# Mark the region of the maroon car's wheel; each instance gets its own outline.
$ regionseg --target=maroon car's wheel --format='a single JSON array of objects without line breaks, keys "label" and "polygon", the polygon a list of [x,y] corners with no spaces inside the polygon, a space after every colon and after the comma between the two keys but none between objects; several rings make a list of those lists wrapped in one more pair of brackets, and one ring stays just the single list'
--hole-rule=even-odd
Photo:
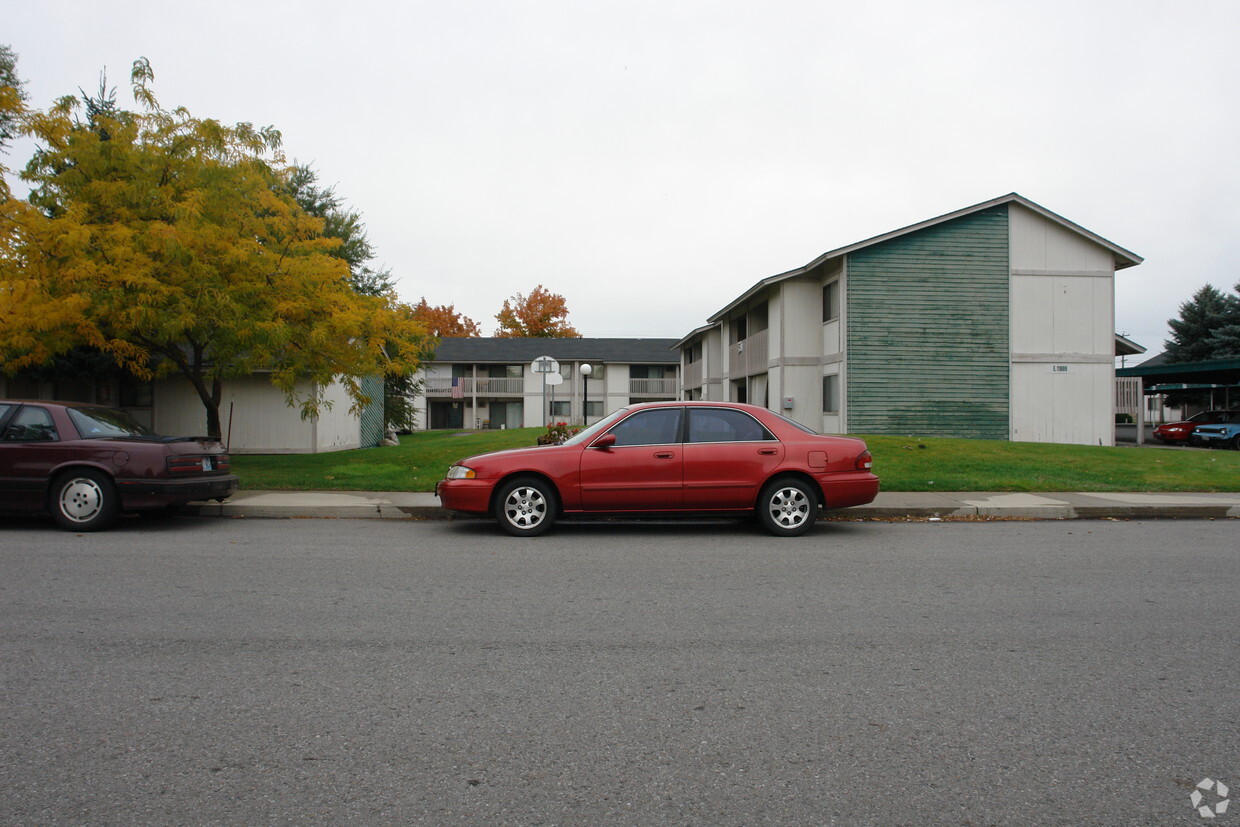
[{"label": "maroon car's wheel", "polygon": [[500,490],[496,499],[495,514],[498,523],[508,533],[514,536],[537,536],[548,530],[554,522],[558,505],[555,492],[552,486],[544,481],[531,478],[520,478],[505,484]]},{"label": "maroon car's wheel", "polygon": [[101,472],[91,469],[79,469],[58,477],[52,488],[50,505],[53,517],[62,528],[75,531],[94,531],[107,528],[115,521],[119,513],[119,498],[111,479]]},{"label": "maroon car's wheel", "polygon": [[817,517],[818,505],[817,499],[809,485],[801,480],[793,478],[776,479],[766,485],[760,494],[757,509],[759,517],[765,528],[772,534],[789,537],[803,535],[812,527]]}]

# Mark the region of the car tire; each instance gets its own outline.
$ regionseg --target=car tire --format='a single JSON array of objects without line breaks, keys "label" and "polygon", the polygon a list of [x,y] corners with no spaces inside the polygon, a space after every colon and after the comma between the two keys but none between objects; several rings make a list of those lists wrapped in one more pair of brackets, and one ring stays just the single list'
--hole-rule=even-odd
[{"label": "car tire", "polygon": [[757,514],[765,529],[776,536],[789,537],[801,536],[812,528],[818,516],[818,497],[810,485],[801,479],[786,477],[771,481],[761,490],[757,505]]},{"label": "car tire", "polygon": [[108,528],[116,521],[120,511],[119,495],[110,477],[100,471],[92,469],[79,469],[65,474],[57,478],[51,490],[50,506],[53,518],[61,528],[73,531],[96,531]]},{"label": "car tire", "polygon": [[1232,440],[1231,444],[1233,449],[1240,451],[1240,434],[1237,434]]},{"label": "car tire", "polygon": [[528,477],[522,477],[508,482],[500,488],[495,501],[495,517],[501,528],[511,536],[526,537],[538,536],[546,532],[555,521],[558,509],[558,499],[554,487],[544,480]]}]

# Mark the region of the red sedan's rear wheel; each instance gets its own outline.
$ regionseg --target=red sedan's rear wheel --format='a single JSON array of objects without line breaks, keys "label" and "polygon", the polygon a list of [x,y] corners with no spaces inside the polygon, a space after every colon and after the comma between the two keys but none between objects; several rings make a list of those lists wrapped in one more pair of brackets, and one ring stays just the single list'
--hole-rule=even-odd
[{"label": "red sedan's rear wheel", "polygon": [[95,531],[107,528],[115,521],[119,513],[119,497],[111,480],[105,473],[92,469],[79,469],[67,473],[57,478],[53,485],[50,504],[53,517],[60,527],[74,531]]},{"label": "red sedan's rear wheel", "polygon": [[495,502],[495,515],[498,523],[506,532],[514,536],[538,536],[548,530],[555,521],[558,505],[558,501],[554,487],[543,480],[532,478],[518,478],[507,483],[500,489]]},{"label": "red sedan's rear wheel", "polygon": [[802,480],[794,478],[772,480],[764,487],[759,497],[757,510],[760,520],[769,532],[778,536],[790,537],[803,535],[812,527],[818,515],[818,500],[810,485]]}]

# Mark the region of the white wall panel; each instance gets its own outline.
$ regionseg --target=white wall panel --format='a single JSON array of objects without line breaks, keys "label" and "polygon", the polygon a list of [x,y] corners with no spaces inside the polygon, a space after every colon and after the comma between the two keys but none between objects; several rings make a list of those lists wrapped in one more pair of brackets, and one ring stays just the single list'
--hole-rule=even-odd
[{"label": "white wall panel", "polygon": [[1067,371],[1056,372],[1053,365],[1045,363],[1021,363],[1012,365],[1012,441],[1049,442],[1068,444],[1113,445],[1112,388],[1112,367],[1104,364],[1067,364]]},{"label": "white wall panel", "polygon": [[1082,236],[1023,207],[1014,204],[1008,209],[1011,235],[1011,267],[1015,270],[1111,271],[1114,267],[1112,253]]}]

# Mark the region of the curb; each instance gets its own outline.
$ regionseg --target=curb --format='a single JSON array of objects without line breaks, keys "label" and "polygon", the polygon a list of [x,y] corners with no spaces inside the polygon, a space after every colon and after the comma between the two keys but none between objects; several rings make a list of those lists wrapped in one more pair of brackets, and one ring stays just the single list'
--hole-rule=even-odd
[{"label": "curb", "polygon": [[[820,520],[916,520],[939,519],[988,520],[1228,519],[1240,518],[1240,494],[1120,494],[914,493],[892,492],[867,505],[825,512]],[[391,492],[241,492],[224,503],[197,503],[186,508],[187,513],[211,517],[270,519],[363,519],[464,520],[483,518],[447,511],[432,494]]]}]

